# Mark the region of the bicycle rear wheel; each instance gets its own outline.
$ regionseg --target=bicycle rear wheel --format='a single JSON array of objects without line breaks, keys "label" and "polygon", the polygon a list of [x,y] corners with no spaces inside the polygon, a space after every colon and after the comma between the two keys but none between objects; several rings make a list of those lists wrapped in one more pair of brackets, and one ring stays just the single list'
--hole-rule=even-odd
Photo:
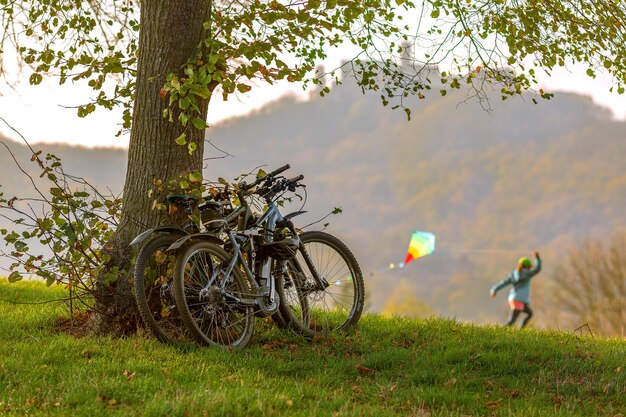
[{"label": "bicycle rear wheel", "polygon": [[166,234],[153,237],[142,247],[138,255],[133,276],[136,304],[143,321],[150,332],[161,342],[172,344],[193,344],[193,339],[182,322],[175,303],[172,285],[174,272],[175,258],[174,254],[166,252],[167,248],[178,239],[179,235]]},{"label": "bicycle rear wheel", "polygon": [[[356,324],[360,318],[364,303],[364,287],[363,278],[359,265],[351,251],[339,239],[325,232],[312,231],[301,233],[300,238],[302,243],[296,257],[287,262],[286,284],[291,281],[292,285],[278,285],[277,290],[281,299],[280,310],[282,315],[287,318],[295,329],[307,335],[323,335],[350,328]],[[313,269],[317,272],[321,282],[315,280]],[[290,299],[298,301],[289,302]]]},{"label": "bicycle rear wheel", "polygon": [[235,267],[229,276],[224,276],[231,257],[221,246],[208,242],[195,242],[182,249],[177,259],[174,276],[174,289],[175,299],[183,322],[198,342],[223,348],[242,349],[251,339],[254,329],[254,307],[237,301],[243,299],[254,299],[249,282],[243,277],[239,268]]}]

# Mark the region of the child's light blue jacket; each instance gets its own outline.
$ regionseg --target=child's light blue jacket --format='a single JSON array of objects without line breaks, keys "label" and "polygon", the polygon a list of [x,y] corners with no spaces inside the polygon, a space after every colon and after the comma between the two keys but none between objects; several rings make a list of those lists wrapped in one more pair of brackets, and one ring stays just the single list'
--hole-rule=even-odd
[{"label": "child's light blue jacket", "polygon": [[519,301],[529,304],[530,302],[530,280],[541,270],[542,262],[540,258],[536,259],[534,268],[530,269],[513,270],[507,277],[494,285],[490,290],[495,293],[508,285],[513,285],[509,292],[508,299]]}]

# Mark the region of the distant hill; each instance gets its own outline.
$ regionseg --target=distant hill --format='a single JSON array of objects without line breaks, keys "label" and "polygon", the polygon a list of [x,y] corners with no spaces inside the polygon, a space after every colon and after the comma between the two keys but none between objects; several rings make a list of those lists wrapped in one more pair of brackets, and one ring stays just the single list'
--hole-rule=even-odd
[{"label": "distant hill", "polygon": [[[344,213],[330,218],[330,231],[351,246],[365,271],[369,308],[380,310],[395,286],[401,283],[441,314],[476,321],[501,320],[505,312],[504,297],[492,302],[488,296],[488,287],[508,273],[518,257],[536,249],[544,254],[546,269],[537,280],[533,296],[541,319],[541,305],[548,305],[550,268],[569,247],[587,237],[603,237],[626,225],[625,123],[611,120],[607,111],[594,105],[588,98],[570,94],[558,94],[554,100],[533,105],[530,100],[512,99],[503,102],[495,95],[489,113],[475,103],[461,104],[465,98],[458,93],[417,102],[410,122],[402,112],[384,108],[376,96],[345,85],[335,89],[328,97],[301,102],[293,98],[284,98],[248,116],[232,119],[211,128],[208,135],[206,176],[231,178],[262,165],[270,169],[289,161],[292,175],[304,173],[308,192],[305,209],[310,210],[300,225],[318,219],[339,206]],[[124,151],[75,149],[60,146],[49,148],[64,159],[67,171],[88,177],[98,184],[110,184],[114,190],[121,190],[125,168]],[[402,270],[388,270],[389,263],[402,261],[412,230],[433,231],[438,237],[437,253],[414,262]],[[6,191],[23,187],[4,150],[0,150],[0,161],[5,168],[0,174],[0,183]],[[28,162],[28,156],[17,144],[12,145]]]},{"label": "distant hill", "polygon": [[[518,257],[536,248],[544,254],[546,269],[536,281],[533,302],[540,306],[546,296],[551,268],[567,248],[587,237],[603,237],[626,225],[626,169],[623,161],[626,156],[625,123],[610,121],[609,112],[594,105],[588,97],[560,93],[554,100],[533,105],[529,98],[503,101],[495,95],[488,113],[475,103],[460,104],[465,97],[455,94],[420,102],[408,122],[402,112],[385,109],[375,95],[362,95],[358,89],[343,85],[327,97],[306,102],[283,99],[247,117],[237,118],[214,127],[208,134],[216,146],[236,156],[208,162],[211,171],[234,175],[243,169],[262,164],[274,166],[291,161],[294,174],[303,172],[310,190],[307,207],[318,216],[339,205],[345,213],[332,219],[331,231],[350,243],[368,276],[369,303],[379,310],[394,286],[405,280],[417,295],[443,314],[474,320],[500,320],[505,313],[503,297],[494,302],[488,298],[488,288],[510,271]],[[435,232],[439,250],[433,255],[416,261],[403,270],[388,270],[389,263],[403,260],[410,235],[414,229]]]},{"label": "distant hill", "polygon": [[[117,194],[122,191],[126,170],[127,154],[125,150],[109,148],[97,148],[93,149],[56,144],[36,144],[32,145],[35,150],[42,150],[44,155],[50,153],[60,157],[66,172],[82,177],[94,185],[110,188],[113,193]],[[30,182],[26,176],[17,170],[17,165],[5,147],[0,144],[0,185],[5,194],[14,194],[28,189]],[[36,165],[30,161],[31,153],[25,145],[0,136],[0,140],[7,145],[21,166],[35,178],[39,177],[40,171]]]}]

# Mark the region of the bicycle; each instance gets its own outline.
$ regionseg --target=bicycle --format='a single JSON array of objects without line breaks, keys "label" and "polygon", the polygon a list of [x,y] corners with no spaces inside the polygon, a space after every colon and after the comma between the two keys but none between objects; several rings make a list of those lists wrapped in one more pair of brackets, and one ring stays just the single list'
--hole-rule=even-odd
[{"label": "bicycle", "polygon": [[[223,246],[207,240],[188,243],[189,239],[184,237],[171,246],[170,250],[179,250],[174,273],[174,296],[182,320],[199,343],[240,350],[249,342],[254,331],[254,317],[280,313],[290,326],[307,334],[314,334],[346,328],[358,322],[363,307],[364,291],[362,275],[355,258],[339,240],[323,232],[308,232],[298,235],[291,219],[304,212],[297,212],[282,216],[276,201],[286,192],[301,187],[302,175],[291,179],[278,176],[290,167],[286,165],[249,184],[240,183],[237,195],[240,205],[227,218],[214,220],[212,227],[219,233],[226,235],[227,239]],[[322,322],[317,310],[330,307],[330,303],[319,303],[331,292],[328,288],[339,280],[329,281],[326,275],[322,276],[308,252],[307,243],[327,244],[344,255],[340,258],[348,263],[353,288],[348,315],[336,326],[323,328],[319,326]],[[258,218],[254,218],[245,197],[260,196],[266,202],[266,209]],[[227,225],[236,215],[243,219],[244,227],[234,230]],[[341,317],[343,312],[331,311],[332,317]],[[342,303],[331,303],[335,311]],[[320,256],[318,260],[325,261],[328,257]],[[348,297],[341,298],[348,304]],[[311,300],[315,308],[308,306]]]},{"label": "bicycle", "polygon": [[166,225],[154,227],[143,232],[134,238],[130,245],[138,245],[147,240],[138,253],[133,276],[136,305],[143,322],[153,336],[162,342],[177,345],[184,345],[193,343],[193,339],[189,336],[187,329],[181,322],[174,299],[171,285],[175,262],[175,255],[166,251],[172,244],[184,236],[195,236],[201,232],[201,224],[192,220],[195,209],[199,210],[201,223],[207,223],[217,216],[221,217],[226,204],[221,199],[199,203],[200,198],[189,195],[173,194],[166,197],[165,201],[168,205],[181,208],[187,221],[179,226]]}]

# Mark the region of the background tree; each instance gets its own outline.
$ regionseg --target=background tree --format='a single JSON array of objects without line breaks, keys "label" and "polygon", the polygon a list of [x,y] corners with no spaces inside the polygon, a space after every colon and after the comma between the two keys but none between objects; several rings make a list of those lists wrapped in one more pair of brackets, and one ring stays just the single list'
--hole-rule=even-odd
[{"label": "background tree", "polygon": [[555,271],[553,278],[555,285],[553,289],[554,303],[561,316],[569,327],[574,328],[588,324],[593,332],[608,336],[624,335],[626,319],[626,245],[626,232],[622,231],[611,237],[608,241],[598,240],[590,240],[571,250],[565,260],[561,262]]},{"label": "background tree", "polygon": [[[617,91],[623,93],[626,67],[624,36],[625,8],[622,2],[520,1],[482,1],[430,0],[417,4],[403,0],[378,0],[236,1],[186,0],[175,2],[119,0],[96,2],[85,0],[22,1],[0,0],[0,21],[3,28],[2,49],[15,49],[18,61],[28,67],[30,84],[39,84],[44,76],[58,77],[59,82],[85,82],[97,94],[93,100],[78,107],[78,116],[86,116],[98,107],[124,106],[123,129],[130,129],[129,154],[121,221],[114,236],[103,249],[109,270],[128,270],[130,262],[129,238],[158,221],[147,191],[154,183],[175,180],[185,186],[201,169],[208,103],[216,91],[226,98],[232,93],[250,91],[256,81],[271,83],[279,81],[322,83],[322,74],[313,73],[317,63],[326,57],[328,48],[349,43],[355,56],[340,67],[364,89],[380,91],[382,103],[410,111],[412,95],[424,98],[435,78],[448,87],[438,91],[445,96],[447,89],[465,88],[484,102],[486,86],[495,82],[504,98],[535,88],[537,69],[548,70],[571,61],[585,64],[591,77],[601,67],[615,76]],[[134,323],[126,275],[122,279],[97,285],[93,330],[97,332],[128,327]],[[321,94],[329,93],[329,86],[322,85]],[[550,95],[539,90],[538,94],[549,99]],[[434,72],[433,64],[444,70]],[[329,73],[338,77],[337,69]]]}]

